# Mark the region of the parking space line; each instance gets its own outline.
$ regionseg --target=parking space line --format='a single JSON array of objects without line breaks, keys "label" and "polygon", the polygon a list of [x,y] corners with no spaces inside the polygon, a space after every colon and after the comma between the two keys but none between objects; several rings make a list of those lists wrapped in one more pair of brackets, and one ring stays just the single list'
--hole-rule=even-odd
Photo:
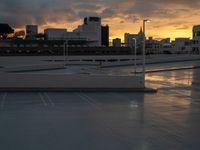
[{"label": "parking space line", "polygon": [[38,93],[40,97],[40,98],[46,108],[47,104],[42,94],[40,93]]},{"label": "parking space line", "polygon": [[7,93],[6,91],[2,97],[1,105],[1,109],[5,108],[4,107],[7,95]]},{"label": "parking space line", "polygon": [[44,93],[44,97],[45,95],[46,97],[52,106],[55,106],[55,104],[48,94],[46,93]]},{"label": "parking space line", "polygon": [[89,104],[93,105],[95,104],[91,102],[86,98],[82,95],[80,94],[82,93],[76,93],[76,95],[82,99],[86,100]]},{"label": "parking space line", "polygon": [[95,107],[102,110],[102,108],[98,106],[97,102],[93,99],[85,94],[81,92],[80,93],[76,93],[76,95],[80,97],[82,99],[87,101],[87,103],[88,103],[94,107]]},{"label": "parking space line", "polygon": [[[99,106],[98,105],[97,101],[84,93],[80,92],[81,93],[76,93],[76,95],[80,97],[80,98],[85,100],[91,105],[99,110],[99,111],[104,112],[106,111],[101,107]],[[123,135],[119,134],[121,133],[116,133],[116,130],[109,125],[113,123],[109,121],[111,120],[106,120],[106,119],[104,120],[105,124],[103,124],[104,128],[105,130],[106,128],[106,131],[111,133],[112,135],[113,136],[119,139],[120,140],[124,140]],[[126,142],[129,142],[127,143],[131,144],[130,142],[126,140]]]},{"label": "parking space line", "polygon": [[95,100],[84,93],[81,92],[81,94],[89,100],[96,104],[97,104],[96,100]]}]

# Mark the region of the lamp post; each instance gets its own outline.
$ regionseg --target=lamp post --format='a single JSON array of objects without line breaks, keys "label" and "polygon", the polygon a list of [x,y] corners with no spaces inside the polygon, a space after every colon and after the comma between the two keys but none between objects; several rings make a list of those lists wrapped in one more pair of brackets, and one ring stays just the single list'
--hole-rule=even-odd
[{"label": "lamp post", "polygon": [[134,41],[134,60],[135,72],[136,74],[137,62],[136,64],[137,56],[137,39],[136,38],[132,38]]},{"label": "lamp post", "polygon": [[147,22],[150,22],[150,20],[146,19],[144,20],[143,21],[143,68],[142,73],[143,71],[143,78],[145,82],[145,77],[146,69],[145,71],[146,59],[146,49],[145,51],[146,47],[146,42],[145,44],[146,40],[145,31],[146,31],[145,27]]},{"label": "lamp post", "polygon": [[65,61],[69,55],[69,42],[70,41],[66,40],[66,58]]},{"label": "lamp post", "polygon": [[69,52],[68,51],[68,41],[67,39],[64,43],[64,53],[63,51],[64,61],[63,59],[64,63],[64,68],[66,64],[66,55],[67,57]]},{"label": "lamp post", "polygon": [[64,41],[63,48],[63,64],[65,68],[65,53],[66,49],[65,51],[66,47],[66,43]]}]

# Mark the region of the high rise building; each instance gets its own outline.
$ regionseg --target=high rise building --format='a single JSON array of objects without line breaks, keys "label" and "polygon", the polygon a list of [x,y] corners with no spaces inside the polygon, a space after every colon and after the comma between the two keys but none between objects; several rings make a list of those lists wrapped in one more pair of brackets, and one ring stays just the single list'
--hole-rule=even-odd
[{"label": "high rise building", "polygon": [[200,25],[197,25],[193,27],[193,36],[192,45],[192,49],[193,53],[197,53],[200,54]]},{"label": "high rise building", "polygon": [[140,31],[138,34],[135,34],[125,33],[124,38],[125,43],[125,47],[131,47],[135,46],[135,38],[136,40],[137,46],[141,46],[143,41],[144,33],[143,35],[142,27]]},{"label": "high rise building", "polygon": [[108,47],[109,45],[109,27],[107,26],[102,26],[101,23],[101,18],[97,17],[86,17],[88,18],[84,18],[84,20],[83,24],[78,26],[73,32],[67,32],[67,30],[66,29],[58,28],[53,28],[45,29],[44,34],[45,32],[45,39],[50,40],[82,40],[87,41],[87,45],[99,47],[103,45],[104,46]]},{"label": "high rise building", "polygon": [[107,25],[105,26],[101,26],[101,38],[102,36],[101,41],[101,45],[107,47],[109,47],[109,26]]},{"label": "high rise building", "polygon": [[38,26],[36,25],[26,25],[26,38],[32,40],[36,39],[38,32]]},{"label": "high rise building", "polygon": [[99,17],[87,17],[83,19],[85,20],[84,21],[83,25],[79,26],[78,27],[78,28],[74,30],[74,32],[78,32],[90,41],[91,41],[94,43],[90,45],[93,46],[101,46],[102,42],[102,38],[101,33],[102,33],[101,22],[101,18]]}]

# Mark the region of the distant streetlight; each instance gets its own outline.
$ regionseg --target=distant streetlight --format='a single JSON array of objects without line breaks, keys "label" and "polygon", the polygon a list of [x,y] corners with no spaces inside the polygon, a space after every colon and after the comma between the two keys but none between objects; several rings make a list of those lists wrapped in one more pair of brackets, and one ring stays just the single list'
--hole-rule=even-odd
[{"label": "distant streetlight", "polygon": [[150,22],[150,20],[146,19],[144,20],[143,21],[143,78],[145,82],[145,76],[146,70],[145,69],[146,59],[146,55],[145,57],[146,53],[146,49],[145,51],[146,47],[146,42],[145,44],[146,40],[145,32],[146,28],[145,30],[146,23]]},{"label": "distant streetlight", "polygon": [[134,60],[135,72],[136,74],[136,70],[137,64],[136,62],[137,58],[137,39],[136,38],[132,38],[134,41]]},{"label": "distant streetlight", "polygon": [[64,53],[63,51],[64,61],[63,59],[64,63],[64,68],[66,64],[66,57],[69,55],[68,52],[69,54],[68,49],[68,41],[67,39],[64,43]]}]

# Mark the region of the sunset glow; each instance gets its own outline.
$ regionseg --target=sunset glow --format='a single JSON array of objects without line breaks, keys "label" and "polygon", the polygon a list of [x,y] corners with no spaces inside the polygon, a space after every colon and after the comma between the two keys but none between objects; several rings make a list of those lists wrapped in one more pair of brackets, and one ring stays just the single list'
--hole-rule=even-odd
[{"label": "sunset glow", "polygon": [[100,1],[94,0],[95,1],[87,0],[84,1],[78,0],[73,1],[69,0],[57,0],[59,1],[51,0],[40,0],[42,1],[37,0],[33,1],[29,0],[22,0],[14,1],[10,2],[6,0],[2,0],[0,10],[0,22],[5,22],[10,24],[16,28],[14,29],[24,29],[26,24],[38,24],[40,28],[40,33],[44,29],[48,27],[63,28],[67,28],[68,31],[72,31],[74,29],[83,22],[83,18],[89,16],[97,16],[102,17],[102,23],[110,25],[110,39],[118,37],[123,39],[125,33],[138,33],[142,24],[142,20],[147,18],[153,21],[147,25],[147,36],[152,36],[158,39],[170,37],[172,39],[179,37],[192,37],[192,29],[193,25],[200,24],[200,20],[198,19],[200,16],[200,9],[199,11],[200,2],[197,0],[185,1],[187,0],[173,0],[175,1],[168,0],[164,1],[150,0],[110,0],[106,1],[104,0]]}]

